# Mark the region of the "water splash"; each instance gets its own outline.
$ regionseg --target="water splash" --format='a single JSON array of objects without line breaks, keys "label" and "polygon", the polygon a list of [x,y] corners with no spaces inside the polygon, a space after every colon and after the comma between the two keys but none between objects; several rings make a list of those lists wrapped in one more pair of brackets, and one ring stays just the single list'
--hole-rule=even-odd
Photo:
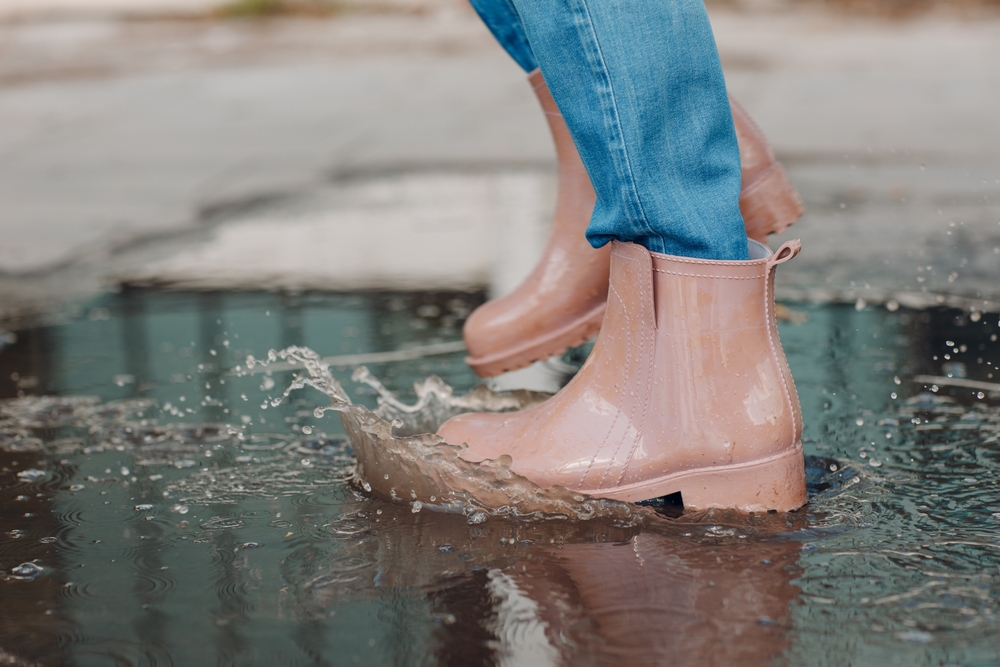
[{"label": "water splash", "polygon": [[483,385],[457,397],[450,386],[433,376],[415,384],[416,404],[404,404],[362,366],[354,374],[354,380],[371,386],[378,393],[378,407],[374,412],[352,402],[320,355],[305,347],[292,347],[269,353],[267,362],[247,358],[247,370],[279,360],[302,368],[278,401],[307,386],[319,390],[330,398],[330,406],[315,409],[317,419],[330,410],[338,412],[356,454],[355,483],[368,493],[390,500],[409,502],[413,507],[464,513],[471,523],[480,523],[492,515],[523,518],[588,520],[600,518],[629,523],[637,522],[645,512],[627,503],[588,496],[559,486],[544,489],[511,470],[512,459],[507,455],[473,464],[461,458],[468,446],[449,444],[433,432],[446,419],[466,411],[507,411],[523,409],[545,399],[545,395],[527,391],[495,392]]}]

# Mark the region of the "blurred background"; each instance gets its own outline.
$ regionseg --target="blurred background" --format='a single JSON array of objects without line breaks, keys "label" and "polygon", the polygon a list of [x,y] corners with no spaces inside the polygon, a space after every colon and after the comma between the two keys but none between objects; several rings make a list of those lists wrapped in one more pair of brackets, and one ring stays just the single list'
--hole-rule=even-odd
[{"label": "blurred background", "polygon": [[[499,294],[512,287],[529,270],[544,241],[554,198],[554,152],[541,114],[520,69],[508,59],[462,0],[18,0],[1,0],[0,19],[0,317],[9,331],[123,285],[208,290],[456,290]],[[807,203],[808,213],[790,232],[804,240],[803,256],[780,272],[780,296],[801,300],[950,305],[971,310],[998,310],[1000,255],[1000,0],[714,0],[709,7],[730,89],[767,133]]]}]

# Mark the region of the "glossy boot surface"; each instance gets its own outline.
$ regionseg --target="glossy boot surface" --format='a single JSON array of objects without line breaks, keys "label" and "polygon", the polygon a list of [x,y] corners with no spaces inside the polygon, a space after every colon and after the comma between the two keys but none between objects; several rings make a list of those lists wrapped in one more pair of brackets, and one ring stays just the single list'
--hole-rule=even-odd
[{"label": "glossy boot surface", "polygon": [[488,377],[526,366],[537,360],[544,359],[581,344],[596,335],[604,314],[609,272],[610,246],[595,250],[584,237],[597,197],[565,123],[546,86],[540,70],[535,70],[529,78],[545,114],[556,148],[558,167],[558,195],[550,236],[542,257],[528,277],[513,292],[478,307],[466,322],[463,332],[469,355],[466,361],[480,377]]},{"label": "glossy boot surface", "polygon": [[[562,117],[538,69],[528,77],[544,111],[555,143],[558,166],[558,196],[549,241],[535,269],[514,292],[481,305],[467,320],[463,333],[469,354],[466,361],[480,377],[491,377],[554,356],[593,337],[601,326],[607,297],[610,246],[594,249],[585,238],[596,198],[589,178]],[[735,100],[730,99],[741,156],[743,185],[740,202],[748,237],[763,242],[769,234],[783,231],[803,214],[802,204],[762,132]]]},{"label": "glossy boot surface", "polygon": [[798,241],[785,243],[776,254],[751,240],[751,261],[708,261],[657,254],[631,243],[613,242],[608,309],[595,347],[584,366],[563,390],[539,406],[514,413],[468,413],[449,420],[437,432],[450,443],[470,446],[462,457],[474,462],[507,454],[513,458],[512,469],[544,487],[559,485],[587,494],[634,502],[680,492],[686,508],[728,507],[746,511],[793,510],[806,502],[799,401],[777,333],[773,296],[773,271],[799,251]]},{"label": "glossy boot surface", "polygon": [[804,212],[804,207],[781,164],[776,161],[773,151],[765,135],[738,102],[730,96],[730,101],[740,152],[742,172],[742,183],[739,204],[744,220],[747,237],[765,244],[768,235],[780,233],[800,218]]}]

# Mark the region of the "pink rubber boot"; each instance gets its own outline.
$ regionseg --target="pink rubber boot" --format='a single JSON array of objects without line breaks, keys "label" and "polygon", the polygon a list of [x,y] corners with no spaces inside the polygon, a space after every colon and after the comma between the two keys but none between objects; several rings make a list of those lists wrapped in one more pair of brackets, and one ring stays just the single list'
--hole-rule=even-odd
[{"label": "pink rubber boot", "polygon": [[[601,325],[607,298],[610,246],[595,250],[584,237],[597,197],[564,121],[548,90],[539,69],[528,76],[547,118],[556,148],[558,167],[558,197],[549,241],[535,269],[514,292],[481,305],[467,320],[463,333],[469,354],[466,361],[480,377],[491,377],[561,353],[594,337]],[[742,187],[740,206],[749,238],[764,242],[769,234],[781,232],[801,216],[804,209],[782,166],[776,161],[766,138],[742,107],[730,98],[742,164]]]},{"label": "pink rubber boot", "polygon": [[467,413],[448,420],[437,432],[451,444],[468,443],[464,459],[474,462],[507,454],[513,458],[512,470],[545,487],[559,485],[583,493],[626,501],[640,501],[680,492],[686,508],[734,508],[746,511],[793,510],[807,502],[801,435],[801,414],[797,394],[777,333],[773,294],[774,267],[794,257],[800,249],[799,241],[786,242],[776,253],[752,240],[750,261],[712,261],[662,255],[630,243],[613,242],[608,308],[595,347],[583,367],[564,389],[539,406],[514,413]]}]

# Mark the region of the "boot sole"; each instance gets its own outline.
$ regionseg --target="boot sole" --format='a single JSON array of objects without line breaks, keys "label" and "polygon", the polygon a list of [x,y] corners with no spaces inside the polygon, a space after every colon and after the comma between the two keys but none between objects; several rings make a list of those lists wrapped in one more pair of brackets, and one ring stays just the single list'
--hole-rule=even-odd
[{"label": "boot sole", "polygon": [[610,489],[579,490],[581,493],[628,502],[636,502],[670,495],[680,492],[685,509],[708,509],[713,508],[736,509],[747,512],[790,511],[800,508],[807,502],[805,469],[802,445],[799,441],[792,450],[751,462],[683,471],[652,480]]},{"label": "boot sole", "polygon": [[570,324],[555,331],[529,341],[511,350],[476,358],[468,355],[465,361],[479,377],[491,377],[528,366],[536,361],[544,360],[565,352],[570,348],[580,345],[596,335],[601,326],[606,308],[606,304],[602,304]]}]

